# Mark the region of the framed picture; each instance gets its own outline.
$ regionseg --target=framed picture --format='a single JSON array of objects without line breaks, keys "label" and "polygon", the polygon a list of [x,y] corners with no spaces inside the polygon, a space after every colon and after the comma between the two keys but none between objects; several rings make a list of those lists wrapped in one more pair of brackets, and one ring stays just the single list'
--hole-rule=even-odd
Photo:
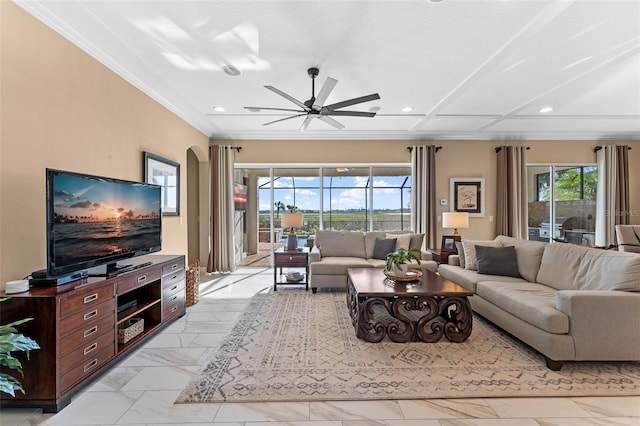
[{"label": "framed picture", "polygon": [[485,213],[484,178],[450,178],[450,188],[451,210],[457,212],[468,212],[470,217],[484,217]]},{"label": "framed picture", "polygon": [[443,235],[442,238],[441,248],[441,252],[445,252],[454,254],[458,252],[455,244],[456,241],[461,242],[461,235]]},{"label": "framed picture", "polygon": [[180,164],[176,162],[166,159],[148,152],[144,152],[144,166],[145,182],[161,186],[161,210],[163,216],[178,216],[180,212]]}]

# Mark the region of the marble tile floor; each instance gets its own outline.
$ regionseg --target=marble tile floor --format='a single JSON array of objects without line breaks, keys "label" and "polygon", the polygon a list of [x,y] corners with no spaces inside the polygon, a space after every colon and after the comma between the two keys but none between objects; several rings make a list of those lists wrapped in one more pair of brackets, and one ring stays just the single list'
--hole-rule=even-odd
[{"label": "marble tile floor", "polygon": [[[218,275],[202,275],[199,303],[187,309],[187,314],[128,357],[73,399],[70,405],[57,414],[44,414],[38,409],[0,409],[0,425],[174,425],[261,426],[549,426],[640,425],[640,397],[510,398],[492,398],[460,399],[315,402],[172,404],[209,352],[215,350],[253,295],[270,290],[274,270],[267,268],[241,268],[232,274]],[[305,291],[301,286],[279,287],[279,291]]]}]

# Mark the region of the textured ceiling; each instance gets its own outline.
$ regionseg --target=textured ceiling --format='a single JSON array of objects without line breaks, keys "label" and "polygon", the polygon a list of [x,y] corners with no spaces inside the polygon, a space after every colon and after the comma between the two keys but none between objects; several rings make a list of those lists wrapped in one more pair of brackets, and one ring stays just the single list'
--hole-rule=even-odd
[{"label": "textured ceiling", "polygon": [[[28,1],[17,1],[18,4],[208,136],[235,139],[485,139],[499,138],[564,139],[640,138],[640,0],[547,0],[339,1],[63,1]],[[291,113],[262,110],[254,113],[242,107],[255,106],[297,109],[296,105],[262,86],[271,85],[302,101],[311,97],[311,81],[306,72],[311,65],[321,69],[316,84],[316,95],[327,76],[339,80],[325,104],[379,92],[381,99],[347,108],[361,111],[378,110],[375,118],[334,117],[346,127],[340,131],[320,120],[313,120],[305,132],[300,131],[304,116],[264,126]],[[242,74],[233,77],[223,73],[223,65],[234,65]],[[553,112],[540,113],[543,106],[553,106]],[[214,112],[216,105],[226,108],[224,112]],[[407,106],[414,108],[411,112],[401,112]]]}]

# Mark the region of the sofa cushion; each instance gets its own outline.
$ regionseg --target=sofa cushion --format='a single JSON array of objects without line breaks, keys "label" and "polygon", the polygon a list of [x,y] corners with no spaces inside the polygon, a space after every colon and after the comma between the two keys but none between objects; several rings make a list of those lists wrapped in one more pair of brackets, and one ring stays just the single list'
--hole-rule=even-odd
[{"label": "sofa cushion", "polygon": [[457,252],[458,254],[459,266],[463,268],[465,268],[464,248],[461,241],[456,241],[455,243]]},{"label": "sofa cushion", "polygon": [[439,274],[444,278],[450,280],[466,289],[475,293],[476,291],[477,284],[484,281],[516,283],[526,283],[526,281],[520,278],[495,275],[485,275],[477,273],[477,271],[467,270],[458,266],[444,264],[440,264],[438,269]]},{"label": "sofa cushion", "polygon": [[387,239],[380,238],[376,238],[376,240],[371,258],[375,259],[386,260],[387,255],[395,250],[396,244],[396,238],[385,238]]},{"label": "sofa cushion", "polygon": [[609,251],[597,249],[590,249],[584,256],[580,264],[576,278],[575,285],[576,289],[583,290],[608,290],[631,291],[640,291],[640,255],[632,253],[624,252]]},{"label": "sofa cushion", "polygon": [[477,245],[487,246],[494,247],[499,247],[503,244],[499,241],[491,240],[482,241],[484,240],[462,240],[462,242],[465,260],[465,269],[472,270],[477,270],[477,263],[475,247]]},{"label": "sofa cushion", "polygon": [[411,240],[411,234],[393,234],[387,233],[386,236],[387,239],[392,238],[396,238],[396,245],[395,249],[397,250],[401,248],[407,250],[409,249]]},{"label": "sofa cushion", "polygon": [[504,246],[514,246],[516,249],[516,255],[519,275],[528,281],[535,282],[541,262],[544,249],[548,243],[539,241],[535,241],[523,240],[501,235],[496,238]]},{"label": "sofa cushion", "polygon": [[325,257],[323,256],[321,260],[317,262],[312,262],[309,266],[311,275],[347,275],[347,268],[370,268],[374,266],[364,258],[343,256],[335,257]]},{"label": "sofa cushion", "polygon": [[421,234],[411,234],[411,238],[409,248],[415,248],[421,250],[422,248],[423,243],[425,234],[423,233]]},{"label": "sofa cushion", "polygon": [[479,274],[487,274],[504,276],[519,277],[515,247],[511,246],[503,247],[489,247],[478,245],[474,248],[476,249],[477,265],[477,270]]},{"label": "sofa cushion", "polygon": [[559,334],[569,333],[569,317],[556,308],[556,300],[557,290],[540,284],[525,282],[500,282],[484,281],[477,284],[477,295],[500,308],[510,313],[526,322],[550,333]]},{"label": "sofa cushion", "polygon": [[338,231],[316,231],[316,244],[320,249],[322,257],[332,257],[341,256],[366,258],[365,249],[364,234],[360,232]]},{"label": "sofa cushion", "polygon": [[587,252],[592,249],[572,244],[560,243],[547,244],[544,249],[540,267],[535,282],[552,287],[558,290],[566,290],[577,289],[575,283],[576,279],[582,259]]}]

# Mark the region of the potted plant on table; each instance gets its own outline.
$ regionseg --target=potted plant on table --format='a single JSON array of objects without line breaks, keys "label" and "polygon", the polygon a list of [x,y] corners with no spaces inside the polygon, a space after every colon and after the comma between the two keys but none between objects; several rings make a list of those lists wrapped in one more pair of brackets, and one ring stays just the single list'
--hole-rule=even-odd
[{"label": "potted plant on table", "polygon": [[420,262],[420,250],[416,248],[411,248],[407,249],[401,248],[393,252],[388,254],[386,258],[386,271],[398,276],[403,276],[407,274],[409,262],[415,260],[419,266]]}]

